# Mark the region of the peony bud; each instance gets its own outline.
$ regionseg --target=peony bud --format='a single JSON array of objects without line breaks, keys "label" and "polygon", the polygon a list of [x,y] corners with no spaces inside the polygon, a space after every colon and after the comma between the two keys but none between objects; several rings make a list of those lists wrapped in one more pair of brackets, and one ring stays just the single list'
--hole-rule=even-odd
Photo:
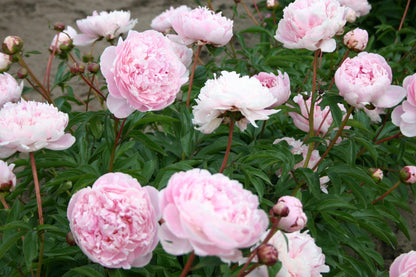
[{"label": "peony bud", "polygon": [[54,30],[61,32],[65,30],[66,27],[64,23],[60,22],[58,22],[54,24]]},{"label": "peony bud", "polygon": [[21,79],[25,79],[27,77],[28,73],[27,69],[25,68],[20,68],[17,72],[17,77]]},{"label": "peony bud", "polygon": [[355,22],[357,17],[356,13],[353,9],[349,8],[347,14],[346,18],[347,22],[352,23],[354,23]]},{"label": "peony bud", "polygon": [[303,211],[303,207],[301,201],[295,197],[291,196],[284,196],[279,199],[277,204],[281,203],[285,204],[288,208],[289,212],[286,217],[282,217],[278,223],[277,227],[282,230],[286,232],[293,232],[298,231],[304,228],[307,222],[307,216]]},{"label": "peony bud", "polygon": [[266,4],[267,8],[272,9],[277,8],[279,6],[279,2],[276,0],[267,0]]},{"label": "peony bud", "polygon": [[289,212],[289,208],[288,207],[285,203],[281,202],[273,206],[272,210],[273,210],[274,215],[278,216],[279,217],[284,217],[288,216]]},{"label": "peony bud", "polygon": [[85,70],[85,65],[81,63],[77,63],[77,62],[73,64],[70,67],[70,72],[75,75],[80,74],[82,74]]},{"label": "peony bud", "polygon": [[100,69],[100,68],[99,64],[95,63],[88,63],[88,64],[87,68],[89,72],[94,74],[98,72]]},{"label": "peony bud", "polygon": [[263,244],[259,246],[257,250],[257,255],[259,263],[262,264],[269,266],[272,266],[277,262],[278,258],[278,252],[276,248],[271,244]]},{"label": "peony bud", "polygon": [[353,30],[348,32],[344,37],[344,44],[350,49],[357,52],[360,52],[364,50],[368,42],[368,34],[366,30],[362,30],[362,29],[357,28]]},{"label": "peony bud", "polygon": [[383,178],[383,171],[381,169],[377,168],[369,168],[369,170],[368,171],[372,178],[375,182],[380,182]]},{"label": "peony bud", "polygon": [[115,35],[113,34],[109,34],[105,37],[106,39],[106,40],[110,42],[114,41],[115,37]]},{"label": "peony bud", "polygon": [[73,232],[68,232],[66,236],[66,240],[69,245],[71,246],[75,246],[76,244],[74,237],[72,233]]},{"label": "peony bud", "polygon": [[12,62],[11,57],[11,56],[0,52],[0,73],[5,72],[8,70]]},{"label": "peony bud", "polygon": [[92,61],[93,60],[93,56],[90,54],[87,53],[82,56],[82,61],[86,63],[88,63]]},{"label": "peony bud", "polygon": [[0,192],[4,193],[5,192],[9,192],[13,191],[16,185],[16,177],[13,171],[15,165],[13,164],[8,165],[7,163],[1,160],[0,161]]},{"label": "peony bud", "polygon": [[23,45],[23,41],[20,37],[16,36],[7,36],[4,40],[3,45],[2,43],[2,48],[5,54],[13,55],[17,53],[22,49]]},{"label": "peony bud", "polygon": [[416,183],[416,166],[405,166],[404,168],[400,170],[400,179],[401,181],[409,184],[413,184]]}]

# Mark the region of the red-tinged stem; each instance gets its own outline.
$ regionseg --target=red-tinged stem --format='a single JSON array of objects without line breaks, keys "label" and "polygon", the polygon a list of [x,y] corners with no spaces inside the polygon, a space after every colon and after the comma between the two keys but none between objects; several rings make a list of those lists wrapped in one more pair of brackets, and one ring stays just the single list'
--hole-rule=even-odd
[{"label": "red-tinged stem", "polygon": [[2,197],[4,196],[0,194],[0,200],[3,205],[5,209],[9,209],[9,207],[4,197]]},{"label": "red-tinged stem", "polygon": [[325,115],[320,124],[315,134],[315,136],[319,136],[318,135],[324,123],[330,112],[330,110],[328,110],[328,111]]},{"label": "red-tinged stem", "polygon": [[[341,65],[345,60],[348,57],[349,53],[349,49],[347,49],[339,65]],[[329,87],[328,86],[328,90],[331,90],[332,86],[333,86],[335,81],[335,77],[333,77],[331,81],[331,83]]]},{"label": "red-tinged stem", "polygon": [[259,25],[258,21],[257,21],[249,10],[244,1],[242,0],[240,0],[240,1],[244,8],[247,14],[256,25]]},{"label": "red-tinged stem", "polygon": [[[384,121],[383,119],[383,123],[380,129],[373,139],[373,142],[377,142],[376,141],[378,137],[381,133],[385,126],[388,120],[388,116],[385,116]],[[390,110],[387,111],[389,111],[388,114],[390,113]]]},{"label": "red-tinged stem", "polygon": [[245,276],[244,272],[254,258],[256,256],[258,247],[256,249],[252,251],[251,255],[244,265],[239,272],[237,276],[238,277],[240,277]]},{"label": "red-tinged stem", "polygon": [[401,183],[400,179],[399,181],[397,181],[395,185],[392,187],[385,193],[381,196],[375,200],[370,203],[373,204],[374,204],[379,201],[383,199],[388,195],[401,184]]},{"label": "red-tinged stem", "polygon": [[[33,152],[29,152],[31,164],[33,177],[37,202],[39,221],[39,225],[43,225],[44,223],[42,208],[42,202],[41,198],[40,189],[37,172],[34,156]],[[39,256],[38,263],[37,272],[36,276],[39,277],[41,274],[41,270],[43,257],[44,245],[44,234],[43,231],[40,235],[40,239]]]},{"label": "red-tinged stem", "polygon": [[230,151],[232,142],[233,131],[235,122],[234,119],[231,119],[229,129],[229,135],[228,142],[225,155],[224,154],[224,159],[220,169],[219,172],[220,173],[222,173],[224,170],[226,166],[227,161],[229,156]]},{"label": "red-tinged stem", "polygon": [[188,92],[186,104],[187,108],[189,108],[190,104],[190,99],[192,87],[194,77],[197,61],[201,51],[203,45],[201,44],[202,45],[198,45],[197,51],[195,55],[194,62],[192,69],[191,76],[190,76]]},{"label": "red-tinged stem", "polygon": [[256,3],[256,0],[253,0],[253,3],[257,13],[261,22],[263,23],[264,22],[260,12]]},{"label": "red-tinged stem", "polygon": [[[122,132],[123,128],[127,118],[124,118],[124,119],[116,137],[112,152],[110,159],[109,172],[112,172],[113,168],[114,161],[116,149]],[[119,120],[120,119],[116,118],[115,125],[115,130],[117,133],[117,127]]]},{"label": "red-tinged stem", "polygon": [[[408,11],[408,10],[411,0],[408,0],[406,6],[405,10],[402,17],[398,30],[399,31],[401,30],[406,16]],[[395,43],[397,43],[398,39],[396,38],[394,42]]]},{"label": "red-tinged stem", "polygon": [[401,136],[402,135],[400,131],[396,134],[391,136],[380,140],[375,142],[375,144],[380,144],[386,141],[391,140],[395,138],[397,138]]},{"label": "red-tinged stem", "polygon": [[211,0],[207,0],[208,8],[213,11],[214,11],[213,7],[212,6]]},{"label": "red-tinged stem", "polygon": [[80,74],[80,76],[88,86],[94,90],[98,95],[104,99],[106,99],[106,98],[99,89],[98,89],[82,74]]},{"label": "red-tinged stem", "polygon": [[195,258],[195,254],[193,250],[190,254],[190,255],[184,268],[183,269],[182,273],[181,273],[180,277],[185,277],[190,270],[193,262]]},{"label": "red-tinged stem", "polygon": [[57,36],[54,47],[53,47],[52,51],[49,56],[48,60],[47,67],[44,78],[43,85],[43,86],[47,88],[48,93],[50,94],[50,75],[53,58],[54,58],[59,40],[59,37],[61,33],[59,30],[57,33]]},{"label": "red-tinged stem", "polygon": [[335,136],[331,141],[328,147],[320,159],[312,169],[314,171],[323,160],[335,144],[337,140],[341,135],[343,130],[346,125],[347,121],[348,121],[350,116],[354,109],[354,108],[352,105],[348,110],[343,121],[342,122],[340,127],[337,132]]}]

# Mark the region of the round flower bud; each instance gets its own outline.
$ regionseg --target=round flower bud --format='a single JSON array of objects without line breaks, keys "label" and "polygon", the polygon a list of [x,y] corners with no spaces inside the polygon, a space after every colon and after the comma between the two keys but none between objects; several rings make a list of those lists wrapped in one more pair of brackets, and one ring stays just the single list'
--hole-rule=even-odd
[{"label": "round flower bud", "polygon": [[23,79],[25,79],[27,77],[28,73],[27,69],[25,68],[20,68],[17,72],[17,74],[18,78]]},{"label": "round flower bud", "polygon": [[288,207],[284,202],[280,202],[273,206],[272,210],[274,214],[275,215],[279,217],[284,217],[288,216],[289,212],[289,208]]},{"label": "round flower bud", "polygon": [[360,52],[364,50],[368,42],[368,34],[366,30],[362,30],[362,29],[357,28],[353,30],[348,32],[344,37],[344,44],[350,49],[357,52]]},{"label": "round flower bud", "polygon": [[307,222],[307,216],[303,211],[303,207],[301,201],[295,197],[291,196],[284,196],[279,199],[277,204],[282,203],[288,207],[289,211],[288,215],[286,217],[282,217],[279,222],[277,227],[282,230],[286,232],[293,232],[301,230],[304,228]]},{"label": "round flower bud", "polygon": [[75,246],[76,244],[76,242],[72,233],[73,232],[68,232],[66,236],[66,239],[67,243],[71,246]]},{"label": "round flower bud", "polygon": [[257,251],[257,255],[259,263],[262,264],[269,266],[272,266],[277,262],[278,258],[278,252],[276,248],[276,247],[271,244],[263,244],[258,247]]},{"label": "round flower bud", "polygon": [[4,40],[3,45],[2,43],[2,48],[5,54],[13,55],[17,53],[22,49],[23,45],[23,41],[20,37],[16,36],[7,36]]},{"label": "round flower bud", "polygon": [[372,178],[375,182],[378,182],[382,180],[383,178],[383,171],[381,169],[377,168],[371,168],[370,167],[369,172]]},{"label": "round flower bud", "polygon": [[88,64],[87,68],[89,72],[94,74],[98,72],[100,69],[100,65],[96,63],[88,63]]},{"label": "round flower bud", "polygon": [[416,183],[416,166],[405,166],[404,168],[400,170],[400,179],[401,181],[409,184],[413,184]]},{"label": "round flower bud", "polygon": [[279,2],[276,0],[267,0],[266,5],[267,8],[269,9],[273,9],[278,7],[279,6]]},{"label": "round flower bud", "polygon": [[5,72],[8,70],[12,62],[11,57],[10,55],[6,54],[0,52],[0,73]]},{"label": "round flower bud", "polygon": [[85,70],[85,65],[81,63],[77,63],[77,62],[73,64],[70,67],[70,72],[75,75],[80,74],[82,74]]},{"label": "round flower bud", "polygon": [[346,17],[347,22],[352,23],[354,23],[355,22],[357,17],[356,12],[352,9],[348,9]]},{"label": "round flower bud", "polygon": [[58,22],[54,24],[54,30],[61,32],[64,31],[65,27],[66,27],[64,23],[60,22]]},{"label": "round flower bud", "polygon": [[90,54],[87,53],[82,56],[82,61],[86,63],[88,63],[92,61],[93,60],[93,56]]}]

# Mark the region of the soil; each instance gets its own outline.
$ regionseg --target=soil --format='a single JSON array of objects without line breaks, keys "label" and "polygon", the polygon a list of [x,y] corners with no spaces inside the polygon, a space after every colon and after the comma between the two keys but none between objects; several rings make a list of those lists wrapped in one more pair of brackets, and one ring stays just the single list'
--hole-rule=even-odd
[{"label": "soil", "polygon": [[[18,0],[1,0],[0,17],[0,40],[9,35],[16,35],[20,37],[24,40],[24,50],[29,51],[38,50],[42,54],[32,55],[26,59],[28,64],[34,71],[37,76],[42,80],[49,54],[48,48],[55,33],[53,29],[54,23],[59,22],[70,25],[76,29],[75,20],[84,18],[89,15],[95,10],[99,11],[106,10],[130,10],[132,18],[137,18],[138,22],[134,29],[138,31],[143,31],[149,29],[151,21],[153,18],[171,6],[187,5],[190,7],[197,7],[196,3],[191,0]],[[416,210],[413,197],[411,197],[410,204],[413,213],[402,211],[402,214],[408,223],[411,237],[410,242],[398,229],[398,244],[396,249],[392,249],[383,243],[377,242],[377,250],[382,254],[385,259],[387,267],[391,263],[393,259],[402,253],[409,251],[416,248],[416,219],[413,214]],[[225,16],[232,17],[232,8],[235,3],[231,0],[213,0],[212,3],[215,9],[222,9]],[[244,25],[243,21],[235,20],[234,25],[234,29],[242,28]],[[243,14],[244,10],[239,8],[240,13]],[[11,72],[15,72],[14,67]]]}]

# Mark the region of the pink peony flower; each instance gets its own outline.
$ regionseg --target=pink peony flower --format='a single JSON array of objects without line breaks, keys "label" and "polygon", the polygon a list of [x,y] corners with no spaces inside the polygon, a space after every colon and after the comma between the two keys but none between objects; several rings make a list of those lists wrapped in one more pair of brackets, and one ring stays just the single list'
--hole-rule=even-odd
[{"label": "pink peony flower", "polygon": [[285,8],[283,17],[279,22],[276,32],[275,39],[282,43],[285,48],[296,49],[305,48],[313,51],[319,49],[324,52],[333,52],[337,46],[334,38],[332,37],[342,29],[346,22],[346,8],[342,7],[337,1],[329,0],[297,0],[291,3]]},{"label": "pink peony flower", "polygon": [[338,0],[338,1],[341,5],[349,8],[353,10],[358,17],[368,14],[371,9],[371,5],[369,4],[367,0]]},{"label": "pink peony flower", "polygon": [[49,104],[31,101],[22,100],[18,103],[7,102],[0,111],[0,158],[8,157],[17,151],[22,152],[32,152],[44,148],[55,150],[63,150],[69,148],[75,142],[75,138],[70,134],[63,133],[68,123],[68,115],[60,111],[55,107]]},{"label": "pink peony flower", "polygon": [[287,73],[282,74],[279,70],[277,76],[273,73],[260,72],[259,74],[253,76],[261,82],[263,86],[269,88],[269,89],[273,96],[278,100],[268,108],[273,108],[282,105],[289,99],[290,95],[290,81],[289,77]]},{"label": "pink peony flower", "polygon": [[193,107],[193,114],[194,116],[193,123],[201,126],[197,129],[204,133],[211,133],[225,120],[229,120],[223,116],[227,112],[241,112],[242,118],[236,122],[237,126],[243,131],[247,128],[248,122],[257,127],[255,120],[267,120],[271,114],[278,112],[278,110],[266,109],[276,103],[276,99],[267,87],[264,87],[258,79],[246,76],[240,77],[239,73],[222,71],[221,75],[218,79],[208,80],[205,84],[196,100],[197,105]]},{"label": "pink peony flower", "polygon": [[368,42],[368,33],[366,30],[362,30],[362,29],[357,28],[351,31],[350,31],[344,35],[344,40],[343,38],[344,43],[348,48],[353,50],[359,52],[364,50]]},{"label": "pink peony flower", "polygon": [[133,267],[143,267],[150,262],[153,250],[158,243],[158,220],[160,216],[158,205],[158,193],[156,189],[150,186],[142,187],[137,180],[124,173],[107,173],[96,180],[92,187],[88,187],[80,190],[73,195],[68,205],[67,214],[71,231],[77,244],[86,256],[93,261],[109,268],[118,268],[129,269]]},{"label": "pink peony flower", "polygon": [[241,251],[237,249],[249,247],[257,242],[268,226],[268,218],[265,212],[258,208],[259,203],[257,197],[249,191],[244,189],[239,182],[232,180],[220,173],[212,175],[206,170],[195,169],[176,173],[170,178],[166,188],[160,192],[160,206],[164,223],[161,227],[159,237],[164,250],[168,253],[174,255],[181,255],[194,250],[196,255],[201,256],[213,255],[228,261],[236,261],[242,257]]},{"label": "pink peony flower", "polygon": [[395,125],[400,127],[402,134],[408,137],[412,137],[416,136],[416,74],[406,77],[403,82],[403,86],[407,92],[407,99],[399,106],[394,109],[392,113],[392,121]]},{"label": "pink peony flower", "polygon": [[192,9],[185,5],[182,5],[174,9],[172,6],[159,15],[154,18],[151,23],[151,28],[157,31],[161,32],[166,33],[172,28],[172,24],[171,23],[174,17],[180,16],[191,11],[191,10]]},{"label": "pink peony flower", "polygon": [[9,74],[5,72],[6,73],[0,73],[0,110],[4,105],[5,103],[10,102],[17,102],[20,98],[22,93],[23,87],[23,82],[19,85],[15,79],[14,77],[13,77]]},{"label": "pink peony flower", "polygon": [[[321,273],[328,273],[330,270],[329,266],[325,265],[325,256],[322,252],[322,249],[316,245],[314,239],[306,232],[300,233],[299,231],[285,234],[279,231],[270,239],[269,243],[276,247],[278,254],[278,260],[282,262],[282,267],[275,277],[287,277],[291,276],[308,277],[317,277],[322,276]],[[251,277],[267,277],[268,275],[266,266],[261,266],[246,276]]]},{"label": "pink peony flower", "polygon": [[11,57],[10,55],[6,54],[0,52],[0,73],[4,72],[8,70],[12,62]]},{"label": "pink peony flower", "polygon": [[392,79],[392,70],[383,57],[377,54],[362,52],[353,58],[347,58],[337,70],[335,74],[335,83],[339,90],[339,94],[351,105],[361,109],[370,104],[377,108],[389,108],[398,104],[406,96],[406,90],[399,86],[391,85]]},{"label": "pink peony flower", "polygon": [[177,33],[188,44],[195,42],[202,44],[211,44],[218,47],[223,46],[229,42],[233,35],[232,29],[233,27],[233,21],[221,15],[221,13],[215,13],[205,7],[199,7],[197,8],[185,13],[181,13],[181,16],[176,16],[171,19],[171,23],[173,28]]},{"label": "pink peony flower", "polygon": [[303,210],[303,206],[301,202],[298,198],[291,196],[284,196],[279,198],[277,204],[284,204],[288,207],[289,211],[288,215],[280,218],[280,220],[278,224],[278,228],[286,232],[293,232],[301,230],[304,228],[307,222],[307,217]]},{"label": "pink peony flower", "polygon": [[176,54],[180,60],[185,66],[187,68],[189,67],[192,61],[193,53],[192,48],[187,47],[185,43],[180,36],[176,35],[167,35],[166,37],[170,40],[171,44],[171,46]]},{"label": "pink peony flower", "polygon": [[389,273],[389,277],[409,277],[416,276],[416,251],[412,251],[402,254],[396,258],[393,262],[390,267]]},{"label": "pink peony flower", "polygon": [[416,183],[416,166],[406,166],[401,170],[400,171],[400,179],[404,182],[409,184],[413,184]]},{"label": "pink peony flower", "polygon": [[13,174],[13,170],[15,166],[14,164],[9,164],[8,166],[7,162],[0,160],[0,193],[13,191],[16,185],[16,177],[14,173]]},{"label": "pink peony flower", "polygon": [[73,44],[79,46],[83,46],[91,44],[95,41],[105,36],[108,39],[114,39],[123,34],[126,33],[134,27],[137,22],[137,19],[131,20],[130,17],[130,11],[113,11],[109,12],[103,11],[98,14],[95,10],[91,16],[87,16],[87,18],[78,20],[75,22],[82,33],[76,35],[73,39]]},{"label": "pink peony flower", "polygon": [[101,70],[106,80],[109,92],[107,99],[107,105],[110,111],[118,118],[125,118],[135,110],[143,111],[160,110],[171,104],[174,100],[181,87],[188,79],[188,72],[175,51],[172,47],[172,42],[167,38],[157,31],[150,30],[140,33],[134,31],[130,31],[125,41],[120,38],[117,46],[111,46],[106,48],[101,57]]},{"label": "pink peony flower", "polygon": [[56,43],[57,37],[58,39],[56,53],[58,53],[61,51],[60,48],[63,45],[70,47],[72,46],[73,41],[72,41],[77,34],[76,30],[70,26],[67,26],[67,27],[64,31],[60,32],[59,37],[56,35],[54,37],[49,48],[50,51],[53,51],[54,48]]}]

